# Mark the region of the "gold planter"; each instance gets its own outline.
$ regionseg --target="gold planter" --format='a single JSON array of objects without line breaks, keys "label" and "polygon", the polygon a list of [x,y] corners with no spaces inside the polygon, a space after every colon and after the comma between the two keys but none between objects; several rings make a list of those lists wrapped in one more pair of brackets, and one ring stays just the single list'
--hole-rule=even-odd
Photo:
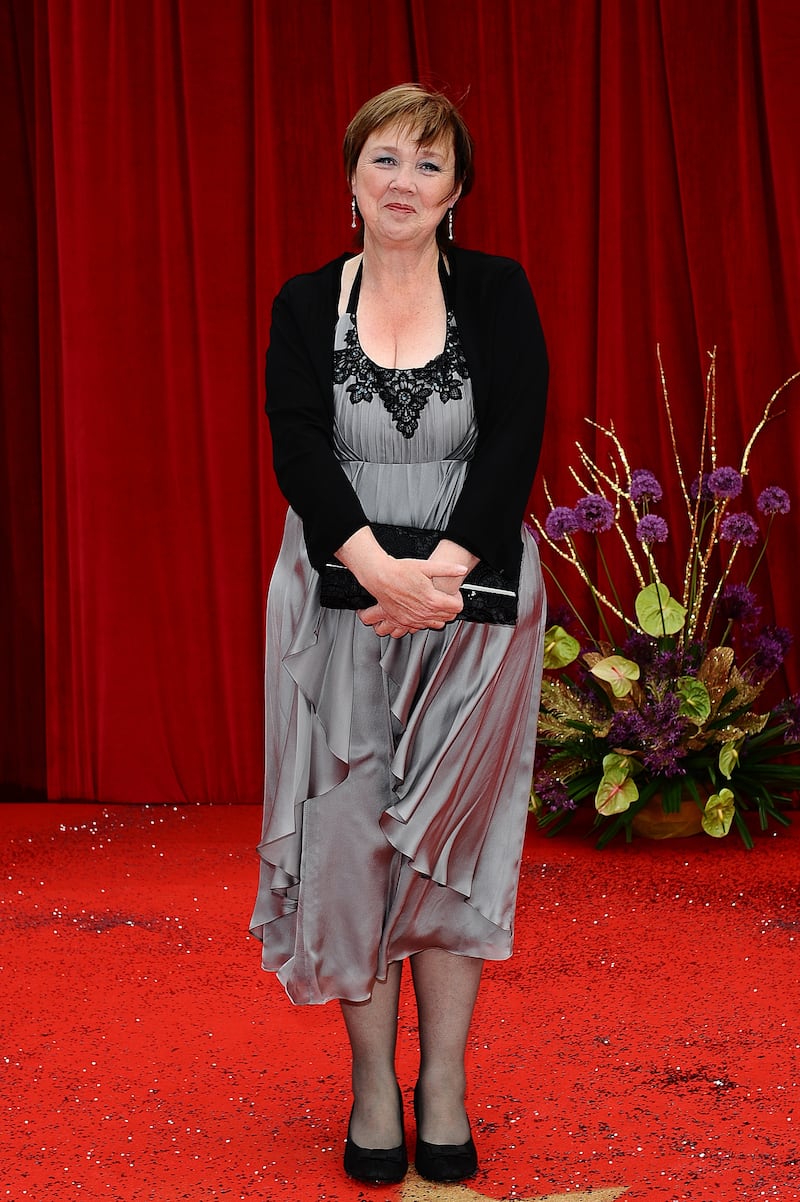
[{"label": "gold planter", "polygon": [[701,832],[703,811],[700,805],[691,799],[682,800],[678,812],[664,812],[660,795],[654,795],[632,819],[632,828],[635,834],[650,839],[665,839],[695,835]]}]

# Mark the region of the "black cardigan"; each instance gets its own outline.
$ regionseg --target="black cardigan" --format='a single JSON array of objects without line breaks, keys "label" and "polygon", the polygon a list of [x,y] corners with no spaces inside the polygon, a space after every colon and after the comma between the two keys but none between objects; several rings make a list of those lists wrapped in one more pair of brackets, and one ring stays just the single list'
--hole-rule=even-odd
[{"label": "black cardigan", "polygon": [[[537,310],[524,270],[516,261],[452,247],[446,252],[450,269],[447,303],[453,310],[472,382],[478,434],[474,456],[445,532],[446,536],[513,577],[518,571],[521,551],[520,531],[539,456],[543,431],[548,375],[546,348]],[[353,533],[370,521],[333,451],[333,345],[343,266],[349,255],[344,255],[314,272],[289,279],[275,299],[266,365],[267,412],[272,436],[274,468],[281,490],[302,521],[310,562],[318,570]]]}]

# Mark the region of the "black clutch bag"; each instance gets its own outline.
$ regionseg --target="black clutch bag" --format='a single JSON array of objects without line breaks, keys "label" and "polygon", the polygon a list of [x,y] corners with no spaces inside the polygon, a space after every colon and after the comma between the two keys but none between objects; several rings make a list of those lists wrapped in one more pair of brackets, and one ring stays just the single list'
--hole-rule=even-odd
[{"label": "black clutch bag", "polygon": [[[518,602],[518,581],[513,582],[481,560],[470,572],[461,585],[463,608],[458,615],[459,620],[505,625],[516,625]],[[335,559],[326,563],[320,575],[321,584],[320,605],[329,608],[359,610],[375,604],[376,600],[344,565]],[[427,559],[443,537],[440,531],[373,523],[371,528],[377,540],[386,552],[396,558]]]}]

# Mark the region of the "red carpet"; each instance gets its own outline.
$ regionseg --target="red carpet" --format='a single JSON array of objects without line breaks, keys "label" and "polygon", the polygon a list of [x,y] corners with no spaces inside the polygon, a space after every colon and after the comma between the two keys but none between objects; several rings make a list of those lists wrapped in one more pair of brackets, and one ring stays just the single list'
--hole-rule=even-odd
[{"label": "red carpet", "polygon": [[[800,1199],[798,1080],[800,1073],[800,819],[787,833],[759,837],[749,854],[733,836],[721,843],[703,837],[658,844],[643,841],[599,852],[576,831],[551,841],[531,831],[524,864],[515,958],[488,968],[473,1035],[470,1110],[483,1168],[470,1186],[434,1187],[411,1175],[401,1187],[368,1189],[345,1179],[340,1164],[349,1101],[338,1008],[293,1009],[274,980],[260,971],[257,945],[244,935],[255,884],[256,807],[116,807],[5,804],[0,810],[6,833],[2,850],[2,1104],[4,1138],[0,1200],[168,1202],[220,1199],[277,1202],[473,1202],[477,1199],[666,1202],[688,1199]],[[413,1006],[405,997],[399,1069],[407,1100],[415,1077]]]}]

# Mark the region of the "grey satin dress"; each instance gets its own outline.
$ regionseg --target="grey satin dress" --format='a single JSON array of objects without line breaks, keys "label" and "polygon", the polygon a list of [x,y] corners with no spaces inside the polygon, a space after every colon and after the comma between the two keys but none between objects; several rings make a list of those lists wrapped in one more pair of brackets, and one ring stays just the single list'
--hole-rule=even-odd
[{"label": "grey satin dress", "polygon": [[[535,541],[524,528],[519,617],[515,628],[454,621],[441,631],[423,631],[397,639],[378,636],[351,612],[320,608],[318,575],[307,558],[300,519],[290,508],[267,601],[265,804],[258,893],[250,929],[263,943],[262,967],[275,972],[296,1004],[366,1000],[391,963],[431,947],[497,961],[511,955],[515,902],[530,791],[539,698],[544,617],[544,592]],[[335,443],[337,454],[370,520],[441,529],[462,488],[477,436],[470,382],[451,314],[444,354],[418,370],[383,369],[369,362],[358,345],[354,292],[349,307],[336,324]]]}]

